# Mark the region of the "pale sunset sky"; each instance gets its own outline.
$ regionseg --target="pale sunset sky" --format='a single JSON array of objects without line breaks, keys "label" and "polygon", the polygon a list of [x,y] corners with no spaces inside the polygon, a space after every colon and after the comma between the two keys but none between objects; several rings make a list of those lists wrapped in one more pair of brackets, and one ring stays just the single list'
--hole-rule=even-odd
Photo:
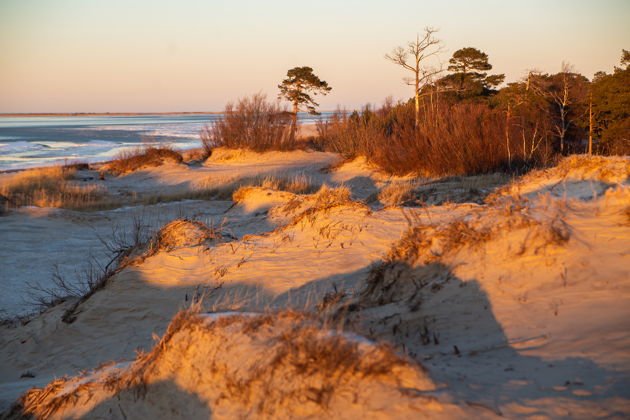
[{"label": "pale sunset sky", "polygon": [[334,88],[328,96],[320,98],[321,109],[333,109],[339,105],[351,108],[367,103],[378,104],[387,96],[404,100],[412,95],[410,88],[401,82],[406,72],[382,58],[386,53],[412,39],[427,26],[437,28],[445,50],[439,59],[445,64],[456,49],[472,46],[487,53],[496,73],[505,73],[508,81],[520,79],[529,68],[556,73],[565,61],[590,79],[597,70],[611,71],[619,62],[621,48],[630,49],[630,0],[441,0],[363,0],[305,1],[203,0],[0,0],[0,112],[115,112],[220,111],[228,100],[260,91],[275,99],[278,85],[290,67],[309,66]]}]

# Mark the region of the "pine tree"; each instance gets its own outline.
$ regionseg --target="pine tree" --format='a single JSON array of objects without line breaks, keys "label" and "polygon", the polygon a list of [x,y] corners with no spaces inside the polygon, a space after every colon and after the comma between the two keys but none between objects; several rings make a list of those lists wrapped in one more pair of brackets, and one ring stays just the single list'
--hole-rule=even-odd
[{"label": "pine tree", "polygon": [[300,109],[304,109],[309,113],[315,115],[319,115],[315,108],[320,105],[312,98],[310,94],[315,95],[320,94],[325,95],[332,89],[327,82],[322,80],[314,74],[311,67],[304,66],[302,67],[295,67],[287,71],[287,78],[282,81],[278,86],[280,90],[279,98],[285,99],[293,104],[293,110],[291,132],[291,137],[294,137],[297,125],[297,114]]},{"label": "pine tree", "polygon": [[459,91],[459,96],[464,97],[475,96],[487,94],[492,91],[495,87],[502,83],[505,77],[503,74],[495,75],[488,75],[486,72],[492,69],[492,65],[489,63],[487,54],[475,48],[469,47],[456,50],[449,62],[448,70],[453,73],[439,80],[441,84],[451,86]]}]

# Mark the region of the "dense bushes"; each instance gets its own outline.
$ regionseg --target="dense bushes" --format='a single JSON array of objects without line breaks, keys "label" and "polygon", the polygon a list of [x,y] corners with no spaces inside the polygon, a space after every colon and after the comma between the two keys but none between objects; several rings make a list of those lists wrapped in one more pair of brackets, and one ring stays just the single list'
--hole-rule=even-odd
[{"label": "dense bushes", "polygon": [[245,97],[238,100],[236,104],[228,103],[225,108],[223,118],[201,131],[201,141],[206,152],[209,156],[214,147],[241,148],[257,151],[280,150],[289,150],[297,148],[291,138],[290,131],[291,114],[287,112],[276,103],[268,102],[264,94],[256,94],[249,97]]},{"label": "dense bushes", "polygon": [[148,147],[144,149],[140,149],[122,153],[118,157],[102,168],[114,174],[119,175],[135,171],[144,167],[154,167],[163,165],[165,163],[181,163],[183,159],[180,153],[168,147]]},{"label": "dense bushes", "polygon": [[473,174],[522,168],[523,164],[538,165],[548,159],[549,146],[536,137],[532,141],[530,133],[515,124],[509,123],[502,112],[480,103],[463,103],[451,104],[437,101],[422,108],[420,125],[415,129],[414,109],[410,104],[386,105],[375,111],[366,108],[361,113],[355,112],[351,114],[338,112],[327,122],[318,124],[318,130],[328,148],[350,158],[361,155],[388,172],[401,175],[412,172],[429,175]]}]

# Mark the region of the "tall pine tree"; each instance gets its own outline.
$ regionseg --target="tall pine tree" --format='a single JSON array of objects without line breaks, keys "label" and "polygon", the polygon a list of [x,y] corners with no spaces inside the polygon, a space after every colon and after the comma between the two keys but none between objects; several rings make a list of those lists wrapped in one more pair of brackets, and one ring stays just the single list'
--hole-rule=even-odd
[{"label": "tall pine tree", "polygon": [[279,98],[285,99],[293,104],[293,110],[291,132],[291,137],[295,136],[297,124],[297,114],[301,108],[314,115],[319,115],[315,108],[320,105],[312,98],[310,94],[315,95],[320,94],[325,95],[332,89],[327,82],[322,80],[314,74],[311,67],[304,66],[302,67],[296,67],[288,70],[287,76],[278,87],[280,90]]},{"label": "tall pine tree", "polygon": [[469,47],[456,50],[449,62],[448,70],[452,73],[439,80],[439,83],[451,90],[457,91],[460,98],[462,98],[485,95],[493,91],[495,87],[502,83],[505,77],[503,74],[493,75],[488,75],[486,72],[492,69],[492,65],[489,63],[487,54],[475,48]]}]

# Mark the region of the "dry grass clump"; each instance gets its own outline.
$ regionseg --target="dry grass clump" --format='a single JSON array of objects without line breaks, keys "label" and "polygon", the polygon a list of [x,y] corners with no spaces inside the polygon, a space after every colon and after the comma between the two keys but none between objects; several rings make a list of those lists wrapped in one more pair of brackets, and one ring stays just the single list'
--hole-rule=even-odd
[{"label": "dry grass clump", "polygon": [[622,183],[627,181],[630,176],[630,160],[626,157],[611,157],[580,155],[572,155],[561,160],[557,166],[546,171],[549,173],[555,173],[565,178],[591,179],[611,183]]},{"label": "dry grass clump", "polygon": [[395,246],[390,250],[387,256],[387,261],[399,261],[412,264],[417,262],[422,257],[423,263],[429,263],[438,260],[446,254],[454,252],[466,245],[477,246],[490,239],[492,230],[489,226],[478,226],[468,220],[457,220],[448,224],[434,225],[416,225],[409,228]]},{"label": "dry grass clump", "polygon": [[203,222],[182,219],[178,219],[171,222],[164,226],[160,230],[151,241],[149,247],[149,254],[153,254],[162,250],[169,251],[181,247],[191,247],[199,245],[208,241],[214,241],[222,239],[221,230],[208,227]]},{"label": "dry grass clump", "polygon": [[[338,332],[323,329],[320,323],[295,312],[287,311],[273,314],[246,316],[231,315],[210,319],[189,310],[178,313],[172,320],[165,335],[149,354],[141,354],[129,368],[119,370],[108,376],[79,378],[57,380],[43,389],[32,389],[20,399],[20,414],[45,418],[76,417],[93,407],[106,413],[110,406],[130,411],[124,404],[147,404],[154,385],[168,381],[174,382],[182,392],[195,394],[208,406],[206,411],[214,412],[219,407],[225,416],[233,418],[285,418],[293,416],[299,406],[300,417],[325,416],[331,410],[356,406],[361,407],[381,392],[389,392],[404,400],[404,393],[399,393],[399,387],[421,391],[435,389],[421,367],[396,355],[390,347],[371,343]],[[134,392],[134,398],[125,398],[129,392]]]},{"label": "dry grass clump", "polygon": [[417,179],[391,182],[381,189],[378,193],[371,196],[368,200],[377,200],[387,206],[405,205],[410,206],[425,206],[441,205],[445,203],[475,203],[482,204],[485,197],[497,188],[503,186],[512,179],[509,175],[502,173],[493,173],[469,176],[451,176],[434,179]]},{"label": "dry grass clump", "polygon": [[378,200],[382,203],[388,206],[394,206],[406,203],[414,199],[415,198],[414,189],[415,186],[413,182],[393,182],[381,189],[378,193]]},{"label": "dry grass clump", "polygon": [[388,253],[386,261],[399,261],[411,264],[424,264],[439,261],[465,247],[475,249],[494,239],[513,231],[526,230],[526,236],[519,253],[521,254],[529,250],[536,252],[549,245],[562,246],[571,238],[571,230],[569,226],[564,220],[564,214],[558,207],[550,214],[533,215],[527,202],[516,200],[512,203],[504,203],[505,206],[492,207],[478,210],[469,214],[464,218],[460,218],[444,224],[427,224],[411,221],[410,227],[398,242]]},{"label": "dry grass clump", "polygon": [[148,147],[143,149],[138,149],[131,151],[122,153],[115,159],[103,167],[101,171],[108,171],[116,175],[120,175],[136,171],[148,167],[156,167],[168,163],[180,163],[184,160],[182,156],[179,152],[167,147]]},{"label": "dry grass clump", "polygon": [[565,222],[563,213],[558,210],[553,214],[531,215],[527,202],[516,202],[511,205],[504,207],[485,208],[468,214],[465,218],[459,218],[448,223],[436,224],[426,224],[410,218],[410,226],[398,242],[394,244],[383,261],[372,268],[361,296],[362,303],[371,302],[381,305],[400,299],[405,296],[411,300],[428,282],[423,279],[427,276],[433,278],[437,276],[448,277],[448,267],[456,254],[465,248],[475,252],[492,240],[499,240],[510,232],[521,231],[525,234],[518,237],[521,242],[511,249],[515,257],[528,253],[537,254],[549,246],[563,246],[571,239],[571,227]]},{"label": "dry grass clump", "polygon": [[330,187],[324,183],[319,191],[309,196],[303,197],[294,197],[285,204],[275,210],[278,213],[286,215],[297,215],[290,224],[296,224],[305,219],[314,224],[316,216],[318,214],[343,205],[356,204],[365,207],[364,205],[353,202],[351,198],[351,192],[349,188],[343,185],[335,187]]},{"label": "dry grass clump", "polygon": [[17,173],[0,186],[0,194],[6,198],[4,205],[13,207],[26,206],[51,207],[59,207],[71,209],[87,208],[98,205],[105,198],[105,192],[102,186],[91,184],[83,185],[73,180],[77,169],[63,166],[50,167],[25,170]]},{"label": "dry grass clump", "polygon": [[190,164],[195,163],[200,163],[204,160],[208,158],[209,156],[204,148],[196,148],[192,149],[186,149],[179,152],[181,155],[184,163]]},{"label": "dry grass clump", "polygon": [[266,188],[276,190],[286,191],[294,193],[307,193],[313,191],[313,185],[309,176],[303,173],[299,173],[292,176],[268,176],[263,179],[260,186]]},{"label": "dry grass clump", "polygon": [[507,196],[518,196],[523,189],[527,190],[531,186],[537,186],[538,191],[552,190],[567,181],[597,181],[606,184],[619,184],[628,183],[630,179],[630,159],[626,157],[608,156],[571,155],[561,160],[557,166],[548,169],[533,171],[513,182],[497,190],[486,198],[486,203],[498,203]]},{"label": "dry grass clump", "polygon": [[299,194],[311,193],[314,188],[310,178],[304,172],[292,175],[273,175],[240,179],[236,182],[239,186],[232,195],[232,200],[236,203],[242,202],[245,198],[249,189],[258,187],[278,191],[284,191]]},{"label": "dry grass clump", "polygon": [[330,187],[324,184],[314,196],[315,202],[315,207],[325,207],[347,203],[351,201],[351,192],[349,188],[343,185],[335,187]]}]

